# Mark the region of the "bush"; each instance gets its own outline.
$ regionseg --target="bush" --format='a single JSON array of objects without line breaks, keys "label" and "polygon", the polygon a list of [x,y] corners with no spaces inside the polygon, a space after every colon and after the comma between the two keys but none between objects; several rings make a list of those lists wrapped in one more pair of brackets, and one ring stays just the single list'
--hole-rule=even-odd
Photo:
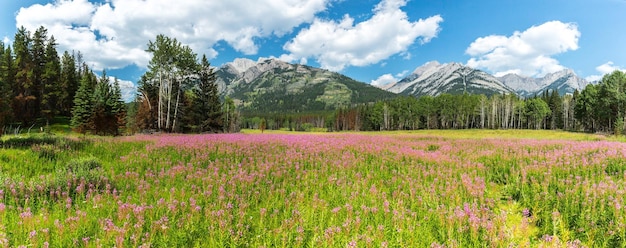
[{"label": "bush", "polygon": [[6,192],[4,197],[13,201],[19,205],[24,205],[28,202],[50,203],[53,202],[64,201],[66,196],[72,199],[84,199],[90,190],[93,193],[114,189],[114,185],[101,169],[101,164],[95,157],[85,157],[72,160],[64,167],[57,169],[56,173],[51,174],[43,177],[32,178],[25,183],[26,187],[21,187],[17,190],[7,190],[12,189],[21,182],[25,181],[24,178],[17,178],[5,177],[0,174],[0,191]]},{"label": "bush", "polygon": [[0,148],[13,148],[17,149],[22,148],[31,148],[38,145],[52,145],[59,148],[64,150],[71,149],[75,150],[80,149],[89,141],[85,140],[78,140],[46,134],[47,135],[38,135],[20,136],[16,136],[9,138],[4,141],[0,140]]}]

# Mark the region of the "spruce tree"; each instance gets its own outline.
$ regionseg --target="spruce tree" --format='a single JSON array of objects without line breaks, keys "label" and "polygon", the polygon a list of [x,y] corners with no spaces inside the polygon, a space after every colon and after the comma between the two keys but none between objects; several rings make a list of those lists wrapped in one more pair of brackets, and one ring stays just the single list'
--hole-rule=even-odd
[{"label": "spruce tree", "polygon": [[199,80],[198,86],[194,88],[194,92],[196,103],[192,106],[196,106],[193,114],[199,125],[199,132],[205,132],[207,131],[216,132],[223,129],[222,106],[219,97],[215,73],[211,67],[209,62],[205,55],[203,55],[200,65]]},{"label": "spruce tree", "polygon": [[112,100],[113,104],[112,109],[112,113],[115,117],[117,128],[115,135],[118,135],[120,130],[126,127],[126,120],[127,110],[126,105],[122,98],[122,95],[120,85],[118,79],[116,78],[113,85],[112,90]]},{"label": "spruce tree", "polygon": [[[0,42],[0,137],[4,132],[4,126],[9,123],[12,117],[13,113],[11,106],[12,92],[10,83],[7,79],[12,60],[5,60],[5,52],[10,51],[10,49],[4,50],[4,43]],[[12,55],[8,54],[9,58]]]},{"label": "spruce tree", "polygon": [[61,64],[56,49],[56,43],[54,37],[51,37],[46,45],[45,58],[46,61],[42,78],[41,110],[42,115],[46,118],[46,124],[49,124],[52,118],[59,113],[59,100],[61,93],[61,89],[59,84],[60,80]]},{"label": "spruce tree", "polygon": [[61,69],[59,87],[60,87],[59,104],[59,110],[61,114],[66,116],[70,116],[74,97],[79,84],[79,80],[75,58],[72,54],[71,56],[67,51],[63,55],[61,61]]},{"label": "spruce tree", "polygon": [[[32,38],[32,46],[30,50],[32,58],[33,67],[32,74],[30,75],[33,86],[33,96],[35,97],[34,104],[34,109],[35,117],[40,117],[42,112],[43,106],[43,98],[45,94],[44,84],[44,78],[45,68],[47,64],[46,44],[48,39],[47,35],[47,29],[41,26],[33,33]],[[54,52],[56,53],[56,49]]]},{"label": "spruce tree", "polygon": [[13,90],[14,90],[13,107],[16,119],[26,125],[33,121],[36,116],[35,110],[36,94],[36,89],[34,81],[33,83],[34,65],[31,50],[32,41],[29,33],[24,27],[20,27],[15,36],[13,46],[15,56],[14,67],[16,69]]},{"label": "spruce tree", "polygon": [[90,73],[82,73],[84,74],[81,80],[80,85],[77,91],[73,102],[74,104],[72,111],[71,125],[77,132],[84,133],[91,129],[90,125],[94,108],[92,99],[93,95],[93,91]]}]

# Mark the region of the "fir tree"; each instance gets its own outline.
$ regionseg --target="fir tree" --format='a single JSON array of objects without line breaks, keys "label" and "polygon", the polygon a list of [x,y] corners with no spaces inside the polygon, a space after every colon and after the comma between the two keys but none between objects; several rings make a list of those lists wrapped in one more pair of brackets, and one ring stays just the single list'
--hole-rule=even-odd
[{"label": "fir tree", "polygon": [[56,45],[54,37],[51,37],[46,45],[45,58],[46,61],[44,71],[42,77],[41,111],[41,113],[46,119],[46,124],[49,124],[50,121],[55,115],[59,113],[59,98],[61,94],[61,88],[59,87],[61,66],[59,58],[56,49]]},{"label": "fir tree", "polygon": [[79,84],[77,68],[75,58],[72,54],[71,56],[67,51],[63,55],[61,61],[61,70],[59,86],[60,87],[59,104],[59,109],[62,115],[70,116],[74,97]]},{"label": "fir tree", "polygon": [[219,98],[215,72],[213,70],[204,54],[200,63],[199,84],[194,89],[195,100],[193,114],[194,118],[198,124],[200,132],[210,131],[215,132],[222,130],[222,106]]},{"label": "fir tree", "polygon": [[[6,61],[5,57],[11,58],[10,49],[4,50],[4,43],[0,42],[0,137],[4,132],[4,126],[9,123],[12,118],[13,112],[11,106],[12,91],[11,86],[8,75],[10,72],[12,61],[11,59],[7,60]],[[9,54],[5,54],[5,52],[9,52]]]},{"label": "fir tree", "polygon": [[74,104],[72,111],[71,125],[77,132],[84,133],[91,129],[90,125],[92,120],[92,115],[94,107],[92,99],[93,95],[93,91],[90,73],[82,73],[84,74],[81,80],[80,85],[77,91],[73,102]]},{"label": "fir tree", "polygon": [[118,135],[120,130],[126,127],[126,120],[127,110],[126,105],[122,98],[122,95],[120,85],[118,79],[116,78],[113,85],[112,92],[112,98],[113,104],[112,109],[112,113],[115,117],[117,128],[115,135]]},{"label": "fir tree", "polygon": [[14,66],[16,69],[15,78],[13,88],[14,93],[13,104],[13,110],[16,115],[15,117],[24,124],[28,124],[36,117],[35,108],[35,104],[36,98],[35,94],[36,90],[32,75],[33,75],[34,64],[31,52],[30,52],[32,41],[30,37],[30,33],[24,27],[20,27],[15,36],[13,46],[15,57]]}]

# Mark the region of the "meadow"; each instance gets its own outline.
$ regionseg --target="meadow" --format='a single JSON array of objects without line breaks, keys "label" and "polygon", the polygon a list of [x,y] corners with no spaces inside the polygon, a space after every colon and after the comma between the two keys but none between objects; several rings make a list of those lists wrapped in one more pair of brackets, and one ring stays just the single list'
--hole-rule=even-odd
[{"label": "meadow", "polygon": [[191,135],[141,135],[112,138],[58,135],[3,136],[0,150],[0,247],[397,247],[626,247],[625,187],[626,183],[626,144],[615,138],[585,134],[550,131],[510,131],[462,130],[373,133],[290,133],[286,132]]}]

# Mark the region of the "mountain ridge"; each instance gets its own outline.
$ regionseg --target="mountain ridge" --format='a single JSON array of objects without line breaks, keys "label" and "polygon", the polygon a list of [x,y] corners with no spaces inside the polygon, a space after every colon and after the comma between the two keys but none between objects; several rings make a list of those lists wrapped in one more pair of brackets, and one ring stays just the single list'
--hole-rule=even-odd
[{"label": "mountain ridge", "polygon": [[218,88],[222,96],[229,96],[245,111],[280,112],[318,111],[327,110],[333,110],[339,107],[345,107],[357,104],[372,102],[395,97],[395,94],[355,80],[338,73],[305,65],[288,63],[277,59],[264,59],[256,62],[245,59],[240,59],[223,65],[216,70]]},{"label": "mountain ridge", "polygon": [[515,94],[522,97],[531,97],[547,91],[555,90],[560,94],[572,93],[576,90],[582,90],[589,82],[577,76],[573,71],[568,69],[548,74],[540,78],[527,77],[513,74],[496,77],[486,72],[469,67],[459,63],[442,63],[431,61],[419,66],[409,75],[398,81],[384,85],[375,86],[355,80],[339,73],[306,65],[288,63],[275,58],[254,60],[240,58],[216,68],[218,89],[223,97],[230,97],[245,110],[253,111],[289,111],[294,112],[328,110],[358,104],[379,101],[400,95],[421,96],[427,95],[436,96],[444,93],[455,94],[482,94],[486,95],[503,94]]},{"label": "mountain ridge", "polygon": [[397,82],[385,88],[389,91],[400,94],[418,96],[428,95],[433,96],[445,93],[458,94],[468,93],[473,94],[483,94],[487,95],[512,93],[514,91],[500,82],[493,76],[485,72],[468,67],[458,63],[451,63],[441,64],[436,61],[431,61],[415,69],[412,74]]}]

